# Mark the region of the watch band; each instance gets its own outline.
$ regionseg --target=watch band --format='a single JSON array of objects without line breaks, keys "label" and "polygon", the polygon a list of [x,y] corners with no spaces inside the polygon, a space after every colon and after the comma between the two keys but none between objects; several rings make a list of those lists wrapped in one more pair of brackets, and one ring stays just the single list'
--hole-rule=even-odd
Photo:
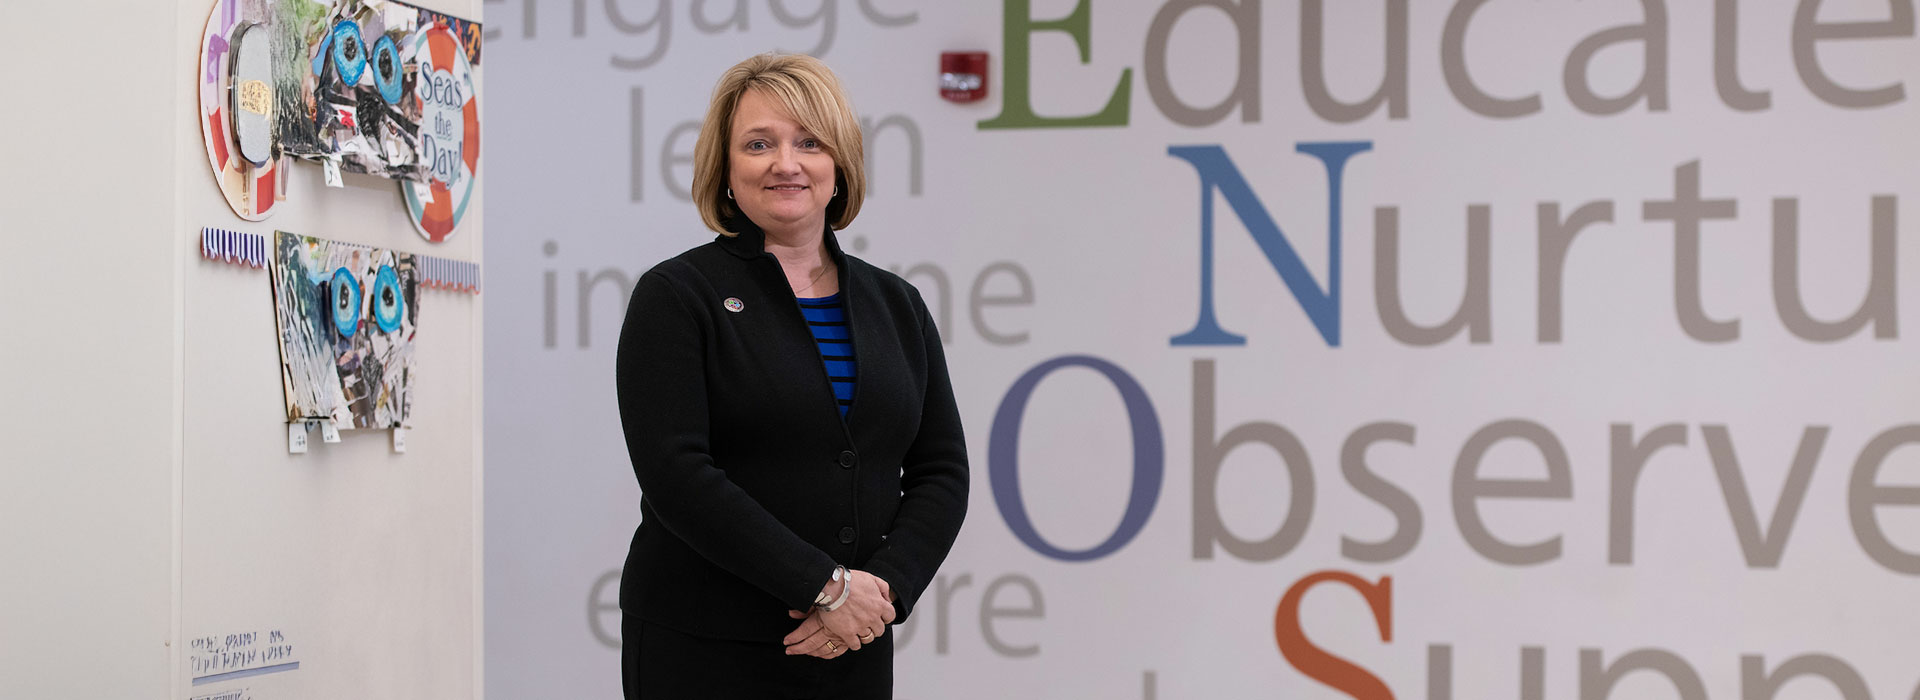
[{"label": "watch band", "polygon": [[837,598],[832,602],[826,605],[820,606],[821,611],[832,612],[845,603],[849,597],[851,589],[851,577],[844,567],[838,567],[837,573],[843,574],[841,578],[843,584],[840,592]]},{"label": "watch band", "polygon": [[[841,595],[841,601],[846,597],[847,587],[845,583],[850,576],[846,568],[837,564],[830,577],[829,583],[838,581],[843,583]],[[838,602],[823,589],[814,600],[814,606],[828,606],[831,602],[834,606],[826,608],[830,610],[838,606]]]}]

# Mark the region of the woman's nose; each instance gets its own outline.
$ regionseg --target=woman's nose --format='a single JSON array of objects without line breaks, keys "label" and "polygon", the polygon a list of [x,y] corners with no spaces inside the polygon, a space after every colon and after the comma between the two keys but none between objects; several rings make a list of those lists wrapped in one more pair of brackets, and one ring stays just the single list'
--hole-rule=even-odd
[{"label": "woman's nose", "polygon": [[797,158],[791,147],[783,146],[777,150],[773,163],[774,171],[782,173],[794,173],[799,171]]}]

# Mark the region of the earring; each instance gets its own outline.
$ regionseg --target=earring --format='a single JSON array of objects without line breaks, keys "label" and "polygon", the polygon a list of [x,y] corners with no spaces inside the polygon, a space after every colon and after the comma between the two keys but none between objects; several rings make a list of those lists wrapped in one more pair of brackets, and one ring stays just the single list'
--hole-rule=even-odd
[{"label": "earring", "polygon": [[731,201],[734,197],[730,187],[726,188],[726,192],[727,196]]},{"label": "earring", "polygon": [[833,194],[829,197],[837,197],[839,195],[837,184],[834,189]]}]

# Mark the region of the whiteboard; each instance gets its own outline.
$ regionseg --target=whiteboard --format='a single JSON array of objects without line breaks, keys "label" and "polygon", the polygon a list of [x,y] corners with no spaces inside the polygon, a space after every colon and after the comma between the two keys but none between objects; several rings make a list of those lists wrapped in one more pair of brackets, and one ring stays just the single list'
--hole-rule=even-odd
[{"label": "whiteboard", "polygon": [[[289,454],[271,286],[266,270],[209,262],[192,255],[182,260],[182,415],[177,517],[173,698],[278,700],[356,697],[467,698],[479,696],[481,528],[481,313],[484,296],[420,289],[412,423],[403,454],[393,450],[390,430],[347,430],[330,445],[314,430],[305,454]],[[479,263],[485,195],[477,192],[466,217],[449,241],[432,245],[414,231],[394,181],[347,173],[343,188],[326,188],[319,166],[295,163],[286,198],[266,222],[242,222],[227,208],[207,168],[199,128],[190,110],[183,110],[175,126],[178,216],[169,233],[193,249],[203,225],[272,237],[274,230]],[[184,0],[179,5],[177,90],[190,98],[189,69],[211,2]],[[421,2],[429,9],[479,21],[480,1]]]}]

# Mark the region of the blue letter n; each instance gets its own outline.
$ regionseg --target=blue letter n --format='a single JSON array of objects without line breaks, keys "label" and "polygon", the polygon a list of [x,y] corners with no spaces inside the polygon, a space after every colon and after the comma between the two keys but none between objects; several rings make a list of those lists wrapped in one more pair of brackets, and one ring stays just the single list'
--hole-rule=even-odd
[{"label": "blue letter n", "polygon": [[1297,143],[1296,151],[1316,157],[1323,163],[1328,178],[1329,202],[1328,286],[1324,292],[1221,146],[1169,146],[1168,153],[1193,165],[1200,175],[1201,192],[1200,311],[1194,329],[1172,338],[1171,345],[1245,345],[1246,337],[1223,330],[1216,320],[1213,301],[1213,194],[1216,189],[1221,193],[1329,346],[1340,345],[1341,215],[1343,169],[1348,158],[1371,149],[1370,142]]}]

